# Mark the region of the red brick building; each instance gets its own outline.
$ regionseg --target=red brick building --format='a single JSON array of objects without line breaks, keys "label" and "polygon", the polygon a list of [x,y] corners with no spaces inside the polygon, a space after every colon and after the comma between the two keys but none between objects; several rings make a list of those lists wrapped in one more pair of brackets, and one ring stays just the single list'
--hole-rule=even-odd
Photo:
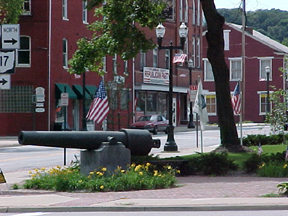
[{"label": "red brick building", "polygon": [[[85,10],[85,3],[80,0],[65,0],[61,1],[51,0],[25,0],[25,12],[20,18],[20,49],[16,51],[16,71],[11,76],[11,89],[0,89],[0,135],[16,135],[22,130],[59,130],[65,126],[69,129],[76,130],[82,130],[83,108],[83,76],[77,78],[67,72],[68,62],[77,48],[76,41],[82,37],[89,37],[93,34],[86,29],[88,24],[94,22],[93,11]],[[165,51],[156,49],[143,53],[128,61],[122,61],[119,56],[107,56],[104,60],[107,73],[104,77],[110,104],[108,123],[104,125],[96,125],[96,130],[104,129],[117,130],[123,127],[128,127],[134,119],[135,106],[142,114],[155,113],[164,113],[164,107],[167,107],[168,84],[146,84],[143,79],[143,67],[162,68],[168,68],[167,61],[169,57]],[[201,49],[202,37],[202,11],[200,5],[200,0],[189,1],[185,0],[178,1],[174,0],[169,0],[170,7],[168,12],[169,16],[166,23],[166,34],[162,45],[168,45],[171,39],[175,45],[179,42],[178,28],[183,20],[189,28],[189,34],[184,52],[194,61],[194,65],[192,79],[194,84],[202,70],[201,65],[202,54]],[[189,84],[189,71],[186,64],[176,66],[174,70],[174,94],[176,110],[175,124],[186,123],[188,119],[187,110],[187,91]],[[85,77],[85,101],[86,107],[85,112],[87,112],[101,78],[100,76],[93,72],[86,72]],[[60,96],[65,90],[69,95],[69,104],[67,108],[60,103]],[[156,40],[155,31],[147,31],[147,36]],[[87,122],[88,130],[95,130],[94,122]],[[40,94],[44,93],[44,101],[41,95],[36,98],[36,89],[41,90]],[[151,110],[148,106],[148,100],[154,106]]]},{"label": "red brick building", "polygon": [[[267,109],[267,83],[267,75],[266,71],[268,68],[269,74],[269,85],[274,86],[278,89],[287,89],[286,82],[282,73],[279,69],[284,67],[284,58],[288,53],[288,47],[285,46],[258,32],[249,28],[246,29],[245,36],[245,73],[242,72],[242,33],[241,26],[227,23],[224,26],[224,45],[226,62],[230,70],[230,81],[231,95],[238,80],[242,80],[241,85],[243,96],[243,121],[263,122],[264,121]],[[206,56],[207,50],[207,42],[204,35],[203,37],[204,69],[204,79],[203,86],[206,91],[207,109],[210,122],[218,122],[217,118],[216,101],[214,79],[212,72],[211,66]],[[269,94],[273,92],[273,89],[269,87]],[[235,116],[236,121],[239,121],[239,116]],[[270,111],[273,105],[270,102]]]}]

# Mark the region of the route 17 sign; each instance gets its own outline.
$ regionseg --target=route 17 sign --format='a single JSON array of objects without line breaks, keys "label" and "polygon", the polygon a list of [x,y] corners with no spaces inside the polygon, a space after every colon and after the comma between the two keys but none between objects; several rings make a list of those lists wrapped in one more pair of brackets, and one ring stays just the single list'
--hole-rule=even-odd
[{"label": "route 17 sign", "polygon": [[2,49],[19,49],[20,47],[20,28],[19,24],[2,24],[1,27],[1,39]]},{"label": "route 17 sign", "polygon": [[15,51],[13,50],[8,50],[6,51],[0,51],[0,74],[3,73],[7,74],[11,74],[15,72]]}]

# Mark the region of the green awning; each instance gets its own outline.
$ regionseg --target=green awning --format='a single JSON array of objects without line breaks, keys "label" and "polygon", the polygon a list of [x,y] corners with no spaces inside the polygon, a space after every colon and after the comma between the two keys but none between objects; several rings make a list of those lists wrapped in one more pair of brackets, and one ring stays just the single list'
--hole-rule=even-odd
[{"label": "green awning", "polygon": [[[82,99],[83,97],[83,87],[80,85],[74,85],[73,84],[72,89],[76,94],[78,99]],[[87,99],[91,99],[90,93],[89,95],[86,90],[85,94],[85,98]]]},{"label": "green awning", "polygon": [[97,87],[92,85],[86,85],[85,87],[87,92],[90,94],[91,98],[94,98],[95,93],[97,89]]},{"label": "green awning", "polygon": [[77,96],[68,84],[55,83],[56,88],[55,95],[56,99],[60,99],[61,97],[61,93],[64,93],[66,91],[67,94],[68,92],[69,98],[70,99],[77,99]]}]

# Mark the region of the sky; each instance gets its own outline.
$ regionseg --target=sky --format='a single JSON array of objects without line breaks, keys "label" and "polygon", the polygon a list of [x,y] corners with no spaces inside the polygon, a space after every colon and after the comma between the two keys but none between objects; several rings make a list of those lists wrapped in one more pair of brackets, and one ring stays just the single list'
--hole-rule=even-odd
[{"label": "sky", "polygon": [[[246,11],[254,11],[260,9],[273,9],[271,8],[279,9],[283,10],[288,11],[288,0],[246,0]],[[214,0],[214,2],[216,6],[216,8],[237,8],[241,5],[242,1],[243,0]]]}]

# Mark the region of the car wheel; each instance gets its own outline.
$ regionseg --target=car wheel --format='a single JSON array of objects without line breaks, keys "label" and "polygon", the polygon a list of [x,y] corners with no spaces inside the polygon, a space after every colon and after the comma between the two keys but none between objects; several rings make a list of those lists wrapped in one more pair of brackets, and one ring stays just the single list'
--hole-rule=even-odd
[{"label": "car wheel", "polygon": [[154,135],[157,135],[158,131],[157,125],[156,127],[155,125],[153,132]]}]

